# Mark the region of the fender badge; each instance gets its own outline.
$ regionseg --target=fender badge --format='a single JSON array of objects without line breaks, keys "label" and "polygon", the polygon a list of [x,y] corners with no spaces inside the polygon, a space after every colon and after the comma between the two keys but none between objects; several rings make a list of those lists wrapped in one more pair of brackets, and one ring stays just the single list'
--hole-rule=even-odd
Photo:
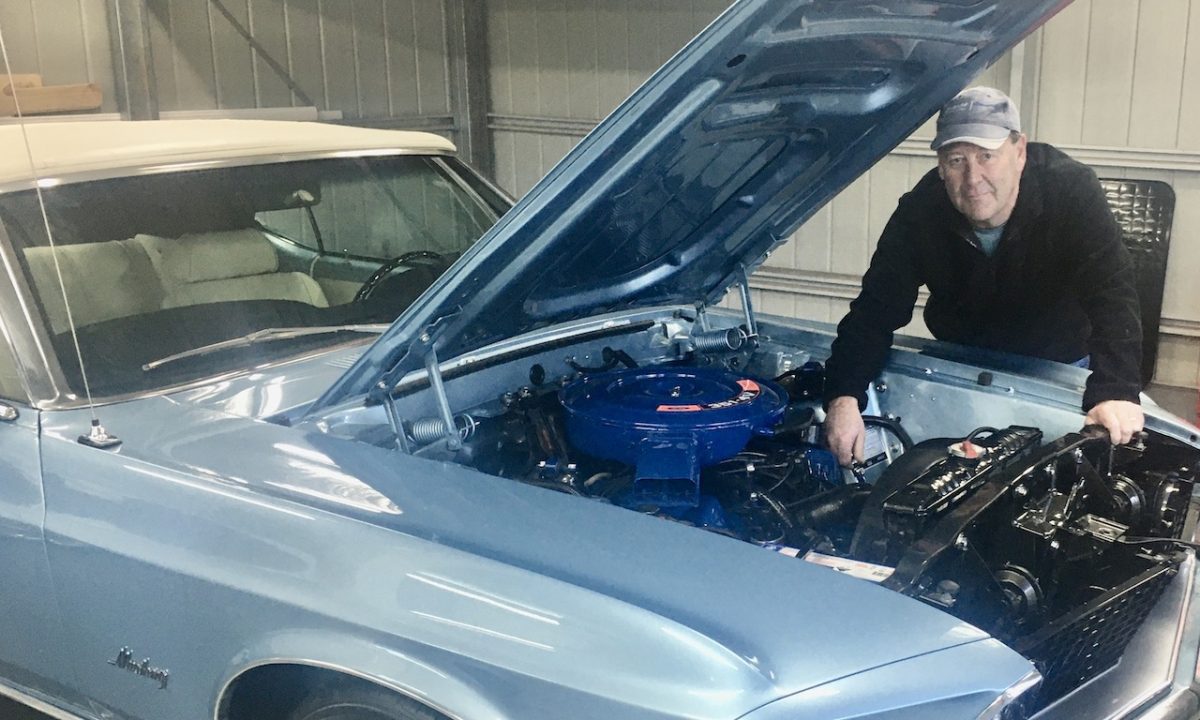
[{"label": "fender badge", "polygon": [[140,661],[134,661],[132,650],[128,647],[123,647],[117,654],[115,658],[107,661],[108,664],[159,683],[159,689],[166,689],[169,681],[169,670],[152,666],[149,658],[145,658]]}]

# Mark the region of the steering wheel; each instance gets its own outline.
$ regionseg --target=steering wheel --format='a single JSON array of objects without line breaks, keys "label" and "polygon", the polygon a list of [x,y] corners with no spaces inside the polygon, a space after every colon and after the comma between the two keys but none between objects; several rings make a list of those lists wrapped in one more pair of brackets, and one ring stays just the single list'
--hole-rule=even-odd
[{"label": "steering wheel", "polygon": [[445,263],[446,259],[442,254],[433,251],[423,250],[416,250],[407,252],[386,261],[377,268],[364,282],[355,295],[352,302],[361,303],[369,298],[382,282],[385,277],[400,267],[419,264],[423,261],[428,261],[434,263]]}]

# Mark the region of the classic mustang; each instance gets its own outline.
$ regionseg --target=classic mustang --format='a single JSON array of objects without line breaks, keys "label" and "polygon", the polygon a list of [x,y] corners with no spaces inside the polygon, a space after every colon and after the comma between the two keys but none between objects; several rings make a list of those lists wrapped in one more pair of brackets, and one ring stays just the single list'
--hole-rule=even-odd
[{"label": "classic mustang", "polygon": [[[1189,717],[1197,708],[1193,485],[1200,456],[1196,431],[1147,402],[1147,431],[1125,447],[1081,427],[1082,369],[918,341],[903,341],[869,392],[870,460],[855,473],[843,472],[822,445],[819,402],[830,327],[754,313],[747,278],[769,251],[1061,4],[1060,0],[739,1],[658,72],[517,205],[455,160],[449,142],[426,134],[254,121],[46,124],[0,127],[0,322],[0,693],[57,718],[165,720],[912,719]],[[736,287],[740,311],[717,306]]]}]

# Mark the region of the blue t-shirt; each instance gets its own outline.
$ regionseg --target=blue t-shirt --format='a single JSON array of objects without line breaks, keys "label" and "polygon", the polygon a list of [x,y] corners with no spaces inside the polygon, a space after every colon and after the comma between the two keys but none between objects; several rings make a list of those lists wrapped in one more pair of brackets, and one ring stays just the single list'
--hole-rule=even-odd
[{"label": "blue t-shirt", "polygon": [[1004,234],[1004,225],[997,228],[978,228],[974,229],[980,248],[986,256],[990,257],[996,255],[996,246],[1000,244],[1000,236]]},{"label": "blue t-shirt", "polygon": [[993,256],[997,247],[1004,229],[1004,224],[995,228],[982,229],[980,228],[974,228],[974,233],[983,252],[989,257]]}]

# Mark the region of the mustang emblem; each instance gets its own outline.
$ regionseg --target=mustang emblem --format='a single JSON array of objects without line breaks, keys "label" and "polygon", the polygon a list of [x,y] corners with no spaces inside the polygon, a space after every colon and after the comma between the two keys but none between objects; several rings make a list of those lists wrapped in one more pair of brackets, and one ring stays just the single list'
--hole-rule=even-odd
[{"label": "mustang emblem", "polygon": [[146,678],[157,681],[160,689],[166,689],[169,681],[169,670],[152,666],[149,658],[145,658],[140,661],[134,661],[132,650],[128,647],[123,647],[112,660],[107,660],[108,664]]}]

